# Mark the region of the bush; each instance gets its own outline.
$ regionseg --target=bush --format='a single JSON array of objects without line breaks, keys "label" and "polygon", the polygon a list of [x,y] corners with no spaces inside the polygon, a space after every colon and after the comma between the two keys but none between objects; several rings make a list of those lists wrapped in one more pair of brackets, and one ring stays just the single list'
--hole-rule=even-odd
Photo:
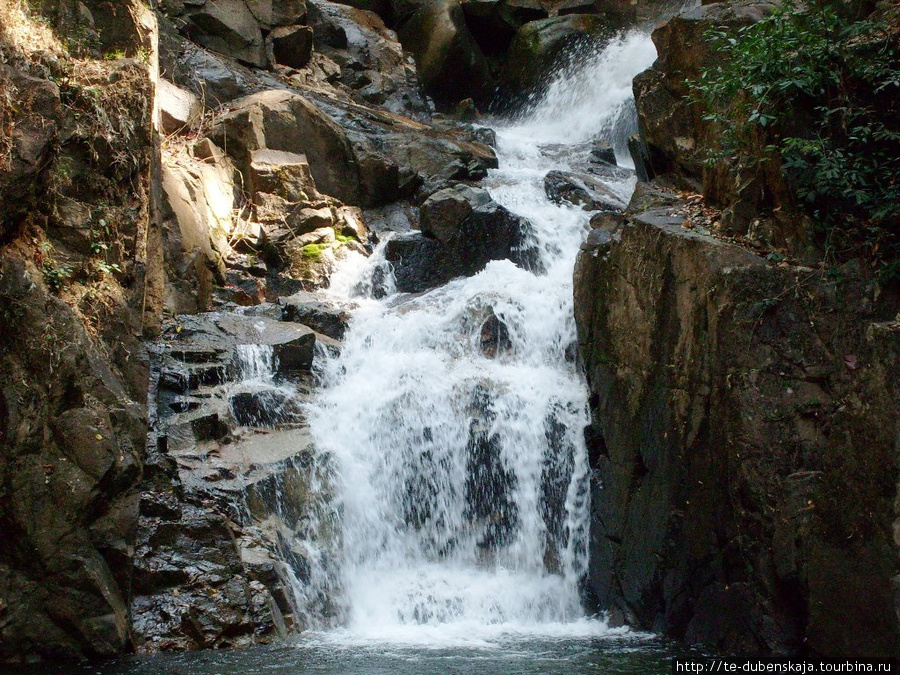
[{"label": "bush", "polygon": [[[788,0],[760,21],[737,29],[717,28],[707,33],[717,59],[692,85],[695,100],[705,107],[704,119],[717,125],[725,141],[716,158],[768,161],[778,158],[798,201],[827,232],[829,245],[839,253],[858,254],[863,247],[887,275],[898,273],[900,223],[900,53],[897,28],[889,15],[856,20],[845,15],[846,6],[826,0],[814,0],[804,5]],[[761,152],[759,138],[766,139]]]}]

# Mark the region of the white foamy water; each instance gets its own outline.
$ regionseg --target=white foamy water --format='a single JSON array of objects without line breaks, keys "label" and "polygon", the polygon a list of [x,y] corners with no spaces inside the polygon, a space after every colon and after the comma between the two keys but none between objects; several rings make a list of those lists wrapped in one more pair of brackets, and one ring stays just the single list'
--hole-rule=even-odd
[{"label": "white foamy water", "polygon": [[[340,355],[322,364],[323,383],[308,413],[317,448],[336,458],[337,569],[319,570],[333,576],[337,620],[323,623],[323,639],[345,643],[389,643],[427,646],[491,645],[513,636],[583,637],[612,634],[603,621],[586,618],[578,589],[588,564],[589,473],[583,431],[588,422],[586,386],[573,358],[576,338],[572,300],[572,271],[577,251],[586,234],[590,213],[549,203],[542,182],[550,169],[578,169],[597,138],[623,148],[622,134],[632,128],[631,78],[650,64],[656,54],[647,35],[632,33],[616,40],[552,82],[545,97],[515,124],[497,130],[500,167],[485,182],[495,200],[531,222],[543,269],[538,275],[506,261],[491,262],[481,273],[417,296],[393,294],[382,300],[360,302]],[[334,290],[350,293],[371,270],[357,260],[339,274]],[[633,189],[633,179],[610,180],[609,186],[626,200]],[[496,351],[483,351],[486,324],[493,322]],[[505,327],[497,338],[497,318]]]}]

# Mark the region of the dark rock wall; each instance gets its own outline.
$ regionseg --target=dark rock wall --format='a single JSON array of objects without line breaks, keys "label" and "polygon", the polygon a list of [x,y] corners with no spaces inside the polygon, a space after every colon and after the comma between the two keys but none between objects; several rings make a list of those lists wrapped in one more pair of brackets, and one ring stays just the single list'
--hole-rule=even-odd
[{"label": "dark rock wall", "polygon": [[110,17],[97,2],[73,14],[66,3],[45,3],[48,18],[65,31],[89,30],[99,48],[121,50],[125,57],[110,62],[88,58],[72,62],[62,53],[31,51],[15,23],[6,24],[0,35],[5,64],[0,86],[18,106],[3,132],[12,134],[9,160],[0,171],[0,472],[0,662],[39,658],[108,657],[126,650],[130,640],[128,595],[147,422],[145,403],[148,362],[140,338],[158,324],[159,255],[154,180],[158,160],[154,129],[153,15],[138,3],[119,3]]},{"label": "dark rock wall", "polygon": [[591,462],[594,473],[590,587],[599,606],[637,626],[743,653],[812,653],[830,655],[895,656],[900,648],[898,625],[896,516],[900,363],[900,326],[896,323],[897,302],[855,261],[832,271],[770,262],[738,246],[696,231],[677,193],[640,185],[621,229],[610,236],[593,237],[579,256],[574,277],[579,341],[592,396]]},{"label": "dark rock wall", "polygon": [[[575,268],[575,298],[579,340],[592,396],[591,459],[594,474],[590,587],[598,606],[635,625],[735,652],[894,656],[900,651],[898,620],[897,455],[900,450],[900,330],[896,289],[884,288],[865,261],[852,260],[829,270],[815,246],[812,221],[799,214],[777,161],[747,165],[704,161],[721,143],[721,131],[703,119],[700,107],[691,104],[688,82],[714,61],[703,33],[714,26],[738,27],[759,20],[772,7],[763,2],[710,4],[684,12],[653,32],[659,60],[633,83],[650,184],[640,184],[618,232],[613,219],[587,241]],[[695,204],[704,204],[712,217],[698,217]]]}]

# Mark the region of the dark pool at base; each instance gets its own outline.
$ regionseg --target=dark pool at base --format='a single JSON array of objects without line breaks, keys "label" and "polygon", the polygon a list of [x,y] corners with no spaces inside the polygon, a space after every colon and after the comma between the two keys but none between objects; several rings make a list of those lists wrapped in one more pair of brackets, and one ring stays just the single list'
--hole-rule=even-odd
[{"label": "dark pool at base", "polygon": [[102,666],[80,666],[34,667],[12,670],[11,675],[381,675],[579,675],[589,674],[620,675],[668,675],[672,656],[686,656],[688,652],[668,642],[656,638],[631,636],[623,638],[561,639],[538,638],[508,642],[492,648],[430,648],[389,645],[359,645],[333,644],[326,640],[306,639],[243,650],[198,652],[128,658]]}]

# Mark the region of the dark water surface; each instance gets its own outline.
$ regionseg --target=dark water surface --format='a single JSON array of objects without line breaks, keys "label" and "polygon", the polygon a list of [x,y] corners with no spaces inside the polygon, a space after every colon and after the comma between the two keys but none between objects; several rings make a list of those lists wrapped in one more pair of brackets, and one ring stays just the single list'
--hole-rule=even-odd
[{"label": "dark water surface", "polygon": [[103,666],[77,666],[37,667],[11,670],[10,675],[386,675],[576,675],[597,674],[620,675],[664,675],[670,672],[670,659],[674,656],[684,656],[688,653],[666,641],[646,636],[632,635],[617,637],[547,639],[540,638],[508,642],[485,648],[431,648],[382,645],[335,644],[327,639],[309,638],[263,647],[233,651],[210,651],[130,658]]}]

